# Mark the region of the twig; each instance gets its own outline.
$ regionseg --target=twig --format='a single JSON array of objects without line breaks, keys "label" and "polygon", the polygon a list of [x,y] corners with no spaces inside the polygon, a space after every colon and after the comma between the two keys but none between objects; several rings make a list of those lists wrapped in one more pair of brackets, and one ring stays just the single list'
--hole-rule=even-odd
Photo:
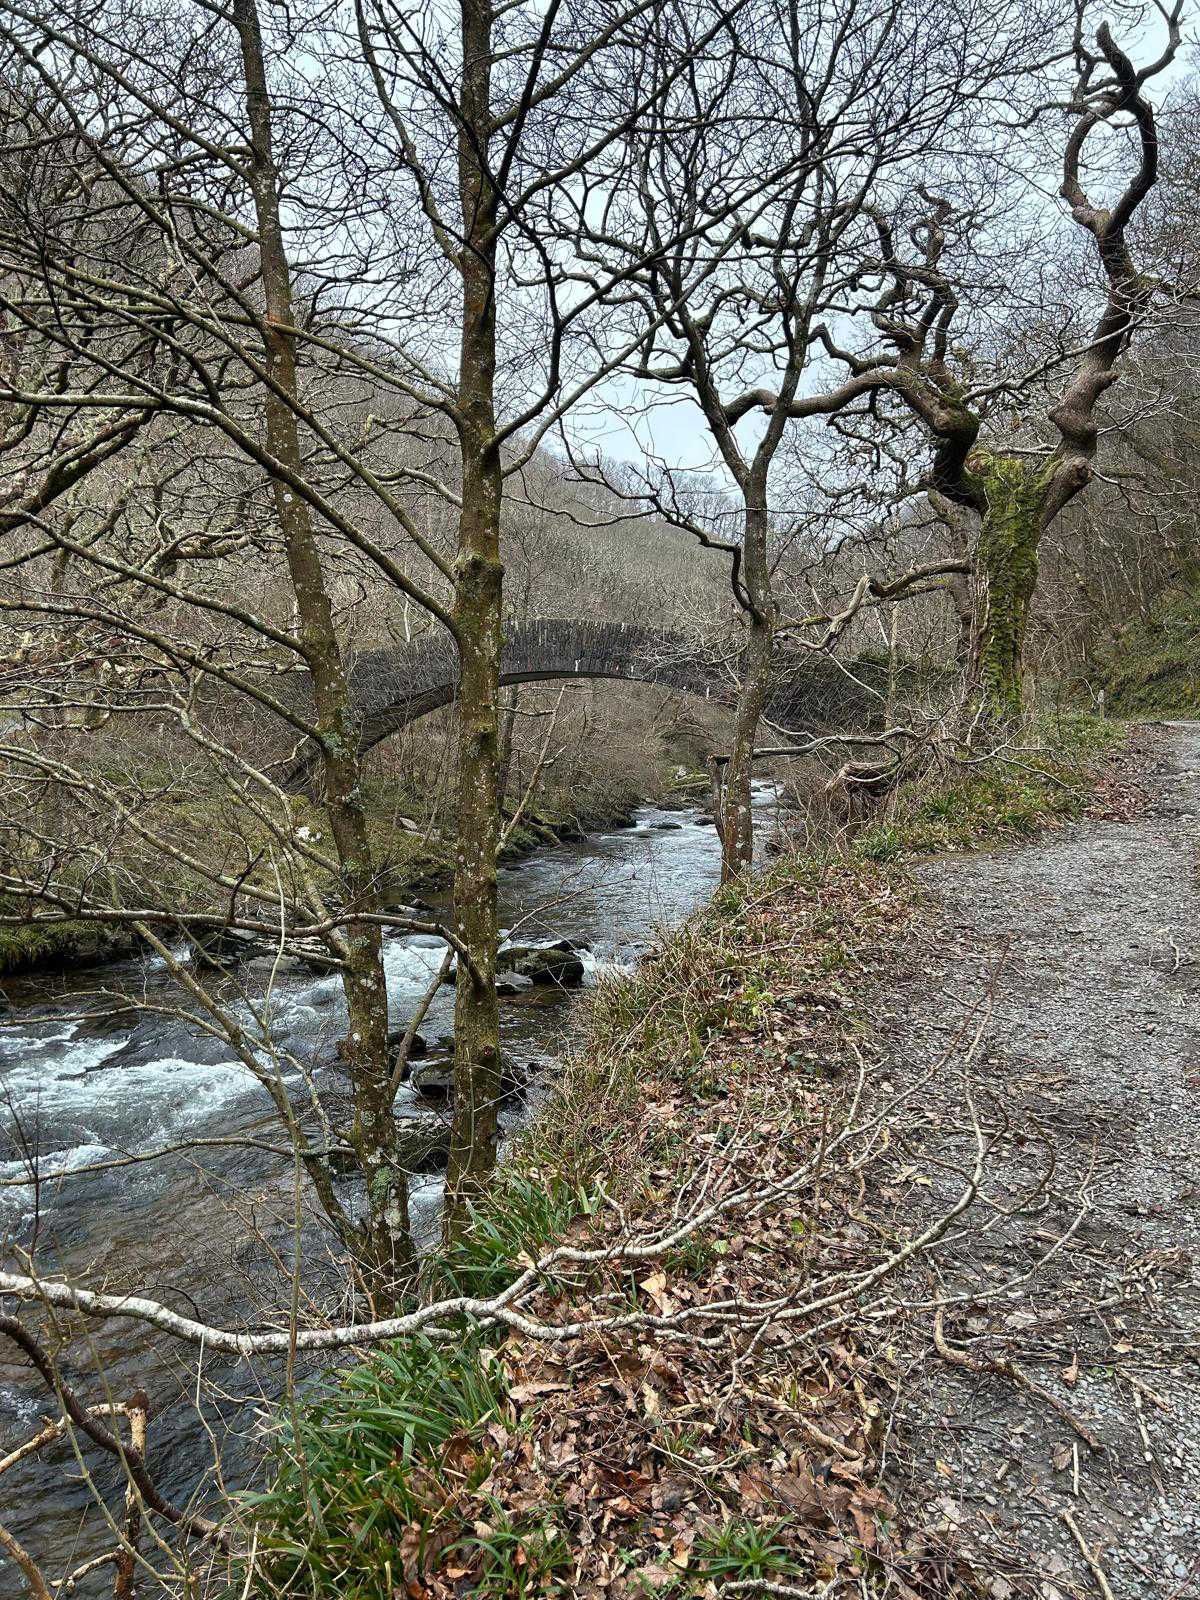
[{"label": "twig", "polygon": [[388,1093],[392,1102],[398,1093],[416,1035],[438,992],[445,980],[454,957],[454,950],[448,946],[432,979],[409,1020],[396,1053]]},{"label": "twig", "polygon": [[1004,1377],[1052,1407],[1088,1446],[1095,1454],[1103,1454],[1104,1447],[1093,1432],[1056,1396],[1032,1379],[1007,1358],[977,1357],[949,1346],[944,1333],[944,1308],[939,1307],[935,1314],[934,1327],[934,1342],[939,1355],[951,1365],[976,1373],[991,1372]]},{"label": "twig", "polygon": [[36,1563],[24,1548],[4,1526],[0,1523],[0,1548],[7,1553],[24,1576],[33,1600],[53,1600],[51,1593]]},{"label": "twig", "polygon": [[861,1462],[863,1458],[862,1452],[854,1450],[821,1429],[796,1409],[776,1397],[754,1390],[746,1390],[746,1396],[786,1415],[798,1424],[801,1429],[809,1438],[845,1461]]},{"label": "twig", "polygon": [[1116,1600],[1103,1569],[1092,1550],[1088,1546],[1081,1531],[1070,1510],[1065,1508],[1059,1514],[1061,1519],[1072,1535],[1105,1600]]},{"label": "twig", "polygon": [[[122,1547],[117,1560],[117,1569],[112,1600],[133,1600],[139,1538],[141,1530],[141,1496],[131,1473],[127,1487],[125,1501],[126,1508]],[[130,1399],[127,1409],[130,1433],[130,1448],[141,1460],[145,1460],[150,1409],[150,1402],[144,1391],[139,1390]]]}]

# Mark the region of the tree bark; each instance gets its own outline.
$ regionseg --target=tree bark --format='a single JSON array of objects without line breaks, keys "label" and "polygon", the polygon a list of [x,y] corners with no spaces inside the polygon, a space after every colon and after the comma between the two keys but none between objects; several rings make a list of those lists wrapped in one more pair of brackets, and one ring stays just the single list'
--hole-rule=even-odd
[{"label": "tree bark", "polygon": [[981,451],[972,462],[972,470],[981,481],[984,507],[974,564],[972,622],[964,702],[964,726],[971,739],[1009,740],[1018,733],[1025,709],[1024,646],[1038,569],[1038,549],[1043,529],[1050,474],[1018,458],[982,455]]},{"label": "tree bark", "polygon": [[489,0],[462,0],[461,19],[463,72],[458,143],[458,171],[463,220],[461,344],[457,415],[463,473],[454,616],[459,653],[458,738],[458,837],[454,893],[455,929],[474,957],[474,977],[460,964],[456,989],[454,1101],[443,1229],[448,1242],[460,1233],[469,1216],[469,1204],[496,1165],[500,1080],[499,1017],[494,978],[498,932],[496,864],[500,838],[500,669],[503,578],[500,550],[502,467],[495,426],[497,193],[488,163],[493,15]]},{"label": "tree bark", "polygon": [[742,580],[748,605],[748,637],[742,658],[734,733],[724,775],[718,824],[722,845],[722,882],[727,881],[752,865],[754,840],[752,805],[753,755],[768,692],[772,662],[775,616],[767,549],[768,519],[765,503],[765,486],[755,474],[747,493],[742,562]]},{"label": "tree bark", "polygon": [[[361,1281],[376,1310],[389,1308],[411,1269],[407,1176],[395,1163],[387,1038],[388,1008],[380,925],[352,913],[378,913],[380,905],[361,783],[358,729],[318,543],[307,503],[282,474],[273,478],[274,501],[297,611],[302,652],[311,677],[319,738],[325,805],[339,863],[345,907],[351,914],[339,939],[349,1026],[344,1052],[354,1098],[354,1119],[349,1138],[359,1158],[368,1193],[367,1216],[355,1245]],[[303,474],[304,460],[294,404],[299,394],[293,292],[279,205],[279,182],[272,143],[272,113],[256,0],[235,0],[234,15],[241,43],[252,154],[250,178],[258,228],[265,315],[263,328],[268,385],[264,410],[267,447],[294,478]]]}]

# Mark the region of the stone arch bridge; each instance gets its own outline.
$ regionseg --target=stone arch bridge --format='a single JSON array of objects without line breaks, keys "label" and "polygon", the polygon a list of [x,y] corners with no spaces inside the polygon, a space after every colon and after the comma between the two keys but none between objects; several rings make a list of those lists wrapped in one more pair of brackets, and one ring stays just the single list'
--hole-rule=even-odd
[{"label": "stone arch bridge", "polygon": [[[733,705],[737,687],[729,665],[680,634],[629,623],[575,619],[540,619],[505,627],[500,679],[503,686],[577,679],[616,679],[662,686],[709,701]],[[350,680],[360,719],[360,749],[364,752],[423,716],[452,704],[457,691],[457,659],[453,641],[439,632],[414,643],[359,653],[350,664]],[[806,654],[783,652],[765,714],[780,729],[862,725],[871,715],[876,698],[862,683],[860,670],[853,677],[835,663]],[[298,759],[289,773],[295,782],[310,777],[313,759],[309,752]]]}]

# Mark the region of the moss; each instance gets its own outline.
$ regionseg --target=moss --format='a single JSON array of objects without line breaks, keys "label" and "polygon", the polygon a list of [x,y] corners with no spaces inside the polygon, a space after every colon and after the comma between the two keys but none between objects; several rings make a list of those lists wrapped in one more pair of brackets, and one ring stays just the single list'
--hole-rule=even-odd
[{"label": "moss", "polygon": [[985,589],[986,612],[978,623],[976,692],[985,720],[1002,723],[1017,722],[1023,710],[1023,681],[1022,662],[1029,610],[1038,574],[1038,547],[1042,530],[1042,512],[1052,467],[1035,470],[1033,463],[1018,458],[975,451],[968,462],[972,479],[987,504],[976,552],[976,585]]},{"label": "moss", "polygon": [[1149,618],[1137,620],[1124,630],[1112,648],[1106,683],[1112,709],[1120,716],[1132,717],[1181,715],[1187,717],[1200,715],[1200,581],[1194,575],[1166,592],[1159,600]]},{"label": "moss", "polygon": [[0,928],[0,975],[14,975],[30,971],[94,965],[132,955],[138,946],[135,938],[123,929],[74,920],[38,922]]}]

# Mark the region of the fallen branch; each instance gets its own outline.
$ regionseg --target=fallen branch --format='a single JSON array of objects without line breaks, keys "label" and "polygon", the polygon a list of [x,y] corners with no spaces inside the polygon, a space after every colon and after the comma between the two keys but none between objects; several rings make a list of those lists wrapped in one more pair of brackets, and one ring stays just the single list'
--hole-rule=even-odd
[{"label": "fallen branch", "polygon": [[1105,1600],[1116,1600],[1104,1571],[1094,1553],[1085,1541],[1083,1534],[1069,1509],[1064,1508],[1060,1513],[1060,1518],[1071,1533]]},{"label": "fallen branch", "polygon": [[934,1322],[934,1342],[939,1355],[951,1365],[978,1374],[989,1372],[1004,1377],[1051,1407],[1079,1436],[1094,1454],[1103,1454],[1104,1446],[1094,1434],[1063,1401],[1027,1375],[1008,1358],[978,1357],[956,1349],[947,1342],[944,1332],[944,1308],[938,1307]]},{"label": "fallen branch", "polygon": [[93,1442],[120,1461],[146,1506],[185,1533],[205,1540],[226,1551],[230,1549],[230,1536],[210,1519],[178,1508],[159,1493],[148,1472],[143,1454],[131,1445],[125,1445],[90,1409],[83,1406],[72,1390],[61,1378],[52,1360],[19,1318],[0,1313],[0,1332],[17,1344],[59,1400],[67,1419]]}]

